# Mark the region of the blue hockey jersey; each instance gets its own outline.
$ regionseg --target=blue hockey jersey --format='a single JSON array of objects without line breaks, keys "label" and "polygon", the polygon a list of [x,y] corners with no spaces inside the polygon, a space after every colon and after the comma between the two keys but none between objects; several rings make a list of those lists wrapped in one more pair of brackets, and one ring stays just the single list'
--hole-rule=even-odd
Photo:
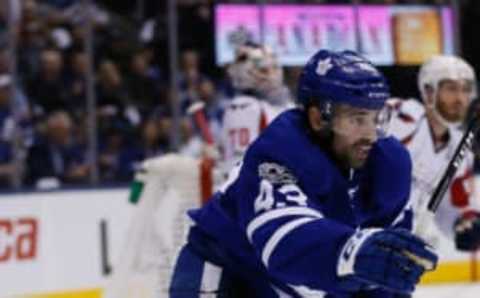
[{"label": "blue hockey jersey", "polygon": [[[241,164],[233,170],[227,182],[203,208],[190,211],[189,215],[195,222],[189,237],[189,243],[202,257],[220,266],[249,285],[253,292],[250,297],[335,297],[353,297],[354,293],[359,291],[359,286],[337,277],[336,270],[338,255],[345,242],[358,228],[400,226],[411,230],[412,214],[407,205],[411,181],[411,161],[408,153],[399,142],[391,138],[384,138],[377,141],[372,148],[367,161],[361,169],[342,171],[309,133],[305,116],[300,110],[290,110],[279,116],[259,137],[248,150]],[[387,298],[390,294],[378,289],[365,296]]]}]

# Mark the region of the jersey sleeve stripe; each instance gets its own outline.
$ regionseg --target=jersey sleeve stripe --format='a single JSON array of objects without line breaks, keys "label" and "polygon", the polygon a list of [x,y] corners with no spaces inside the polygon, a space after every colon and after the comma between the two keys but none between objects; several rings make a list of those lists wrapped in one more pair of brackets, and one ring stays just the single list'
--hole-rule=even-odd
[{"label": "jersey sleeve stripe", "polygon": [[402,222],[403,221],[405,217],[407,212],[413,212],[412,202],[410,200],[398,215],[393,221],[391,225],[391,226],[395,226]]},{"label": "jersey sleeve stripe", "polygon": [[278,298],[291,298],[292,296],[284,292],[280,289],[276,287],[273,284],[272,287],[275,292],[278,296]]},{"label": "jersey sleeve stripe", "polygon": [[248,224],[247,229],[247,236],[250,242],[252,242],[252,237],[256,230],[265,224],[271,221],[282,217],[295,215],[312,217],[317,218],[323,218],[323,215],[319,212],[315,210],[304,207],[286,207],[284,208],[276,209],[265,213],[255,218]]},{"label": "jersey sleeve stripe", "polygon": [[283,238],[289,233],[300,226],[312,221],[317,220],[317,218],[307,217],[304,217],[291,221],[281,226],[270,238],[267,242],[262,252],[262,262],[268,267],[269,260],[272,254],[276,247]]}]

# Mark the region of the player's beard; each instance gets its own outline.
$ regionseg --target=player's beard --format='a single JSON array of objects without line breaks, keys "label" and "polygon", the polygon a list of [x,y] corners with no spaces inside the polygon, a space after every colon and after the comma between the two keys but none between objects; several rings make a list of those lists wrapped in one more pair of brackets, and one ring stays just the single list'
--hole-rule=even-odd
[{"label": "player's beard", "polygon": [[436,106],[438,112],[446,121],[451,122],[458,122],[463,120],[465,116],[467,108],[466,106],[461,103],[456,103],[451,105],[447,105],[439,103]]},{"label": "player's beard", "polygon": [[373,145],[373,142],[369,140],[363,139],[362,139],[357,142],[353,143],[348,149],[346,153],[347,153],[348,162],[351,168],[358,168],[362,167],[365,163],[367,159],[371,149]]},{"label": "player's beard", "polygon": [[334,158],[339,164],[343,169],[358,168],[362,167],[365,163],[367,159],[371,149],[377,138],[369,137],[363,137],[353,142],[349,141],[354,137],[351,135],[342,135],[338,133],[331,136],[331,148]]}]

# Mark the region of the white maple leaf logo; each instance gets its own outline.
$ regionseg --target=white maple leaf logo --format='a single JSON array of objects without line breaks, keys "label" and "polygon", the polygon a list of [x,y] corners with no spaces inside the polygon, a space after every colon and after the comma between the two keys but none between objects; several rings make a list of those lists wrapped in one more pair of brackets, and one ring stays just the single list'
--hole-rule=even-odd
[{"label": "white maple leaf logo", "polygon": [[323,76],[327,74],[327,73],[333,66],[331,62],[331,58],[327,58],[323,60],[319,60],[317,65],[316,72],[318,75]]}]

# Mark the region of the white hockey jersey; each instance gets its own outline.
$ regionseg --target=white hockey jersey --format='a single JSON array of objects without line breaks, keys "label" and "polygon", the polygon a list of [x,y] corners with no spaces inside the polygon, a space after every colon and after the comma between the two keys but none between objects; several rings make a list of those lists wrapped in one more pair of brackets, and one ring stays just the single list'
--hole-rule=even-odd
[{"label": "white hockey jersey", "polygon": [[[391,134],[399,139],[407,148],[411,155],[413,163],[413,173],[412,177],[413,183],[411,193],[411,202],[417,214],[427,205],[430,198],[448,165],[464,133],[460,130],[450,129],[446,145],[438,150],[435,149],[433,137],[430,126],[427,120],[424,107],[421,103],[413,99],[405,100],[392,99],[388,102],[393,112],[389,130]],[[464,160],[442,202],[435,217],[438,228],[449,237],[453,235],[453,223],[462,210],[473,206],[468,197],[473,190],[473,154],[469,153]]]},{"label": "white hockey jersey", "polygon": [[234,98],[227,107],[224,114],[222,127],[220,137],[220,146],[222,154],[221,168],[223,173],[228,173],[241,158],[252,141],[256,139],[263,129],[278,115],[282,112],[294,106],[291,101],[286,101],[282,104],[274,105],[270,104],[266,101],[260,100],[252,96],[241,95]]}]

